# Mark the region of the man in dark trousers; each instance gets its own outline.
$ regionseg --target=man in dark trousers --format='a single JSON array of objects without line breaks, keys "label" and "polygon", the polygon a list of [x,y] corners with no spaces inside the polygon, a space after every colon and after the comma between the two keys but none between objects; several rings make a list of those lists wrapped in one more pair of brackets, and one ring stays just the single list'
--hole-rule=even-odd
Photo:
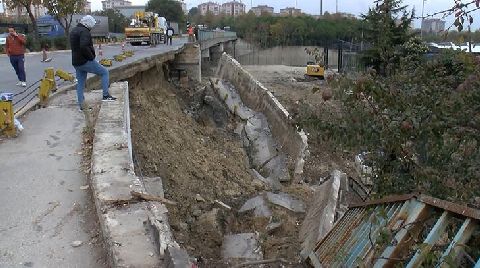
[{"label": "man in dark trousers", "polygon": [[172,28],[170,23],[168,23],[168,27],[166,31],[167,41],[166,43],[170,45],[172,45],[172,41],[174,33],[174,29]]},{"label": "man in dark trousers", "polygon": [[26,77],[24,64],[25,60],[24,53],[25,55],[25,47],[26,41],[25,36],[16,32],[14,27],[10,26],[8,29],[9,34],[6,38],[6,42],[5,46],[6,54],[9,56],[10,62],[14,69],[16,73],[19,82],[15,85],[19,86],[26,87]]},{"label": "man in dark trousers", "polygon": [[82,18],[77,26],[70,32],[70,42],[72,53],[72,64],[76,71],[76,77],[78,81],[77,86],[77,99],[80,110],[83,110],[84,96],[84,90],[88,72],[89,73],[93,73],[101,76],[101,81],[103,92],[103,101],[114,101],[117,99],[109,94],[109,73],[107,69],[98,63],[95,59],[96,56],[90,31],[95,26],[96,22],[92,16],[88,15]]}]

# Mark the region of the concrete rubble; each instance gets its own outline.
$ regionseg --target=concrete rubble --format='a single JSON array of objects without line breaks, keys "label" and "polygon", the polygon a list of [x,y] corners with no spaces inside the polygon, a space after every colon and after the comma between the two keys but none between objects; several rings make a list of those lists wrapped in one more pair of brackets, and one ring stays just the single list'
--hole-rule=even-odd
[{"label": "concrete rubble", "polygon": [[267,192],[266,195],[268,201],[276,205],[280,206],[297,213],[304,213],[305,211],[305,205],[302,201],[295,199],[289,195],[285,193],[281,193],[275,194],[276,193]]},{"label": "concrete rubble", "polygon": [[240,234],[226,235],[223,242],[222,247],[222,255],[223,259],[230,259],[253,260],[259,260],[263,259],[263,256],[261,248],[258,242],[258,238],[257,234],[253,233],[242,233]]},{"label": "concrete rubble", "polygon": [[273,214],[262,196],[258,196],[251,199],[247,200],[245,204],[240,208],[239,212],[241,213],[246,212],[252,210],[254,210],[254,215],[257,217],[269,217]]},{"label": "concrete rubble", "polygon": [[287,167],[287,158],[275,141],[270,129],[268,120],[263,114],[255,111],[243,104],[242,100],[233,85],[223,80],[218,80],[212,83],[219,97],[223,99],[230,112],[245,121],[245,124],[241,124],[243,129],[237,129],[236,132],[240,134],[245,140],[244,144],[249,154],[252,167],[258,171],[261,175],[272,180],[272,184],[276,186],[276,181],[281,182],[289,182],[290,178]]},{"label": "concrete rubble", "polygon": [[[244,108],[246,106],[259,113],[263,114],[267,119],[270,130],[279,150],[289,156],[288,168],[294,171],[295,180],[298,181],[301,174],[303,173],[304,159],[308,154],[307,145],[307,135],[302,131],[297,129],[287,110],[282,105],[273,95],[273,94],[244,69],[237,61],[225,52],[220,59],[216,74],[217,80],[212,81],[212,86],[218,91],[220,99],[224,99],[230,110],[234,109],[234,113],[239,115],[243,120],[247,120],[252,117],[252,113]],[[224,86],[222,81],[227,81],[231,82],[231,86]],[[228,88],[234,88],[237,94],[233,94]]]}]

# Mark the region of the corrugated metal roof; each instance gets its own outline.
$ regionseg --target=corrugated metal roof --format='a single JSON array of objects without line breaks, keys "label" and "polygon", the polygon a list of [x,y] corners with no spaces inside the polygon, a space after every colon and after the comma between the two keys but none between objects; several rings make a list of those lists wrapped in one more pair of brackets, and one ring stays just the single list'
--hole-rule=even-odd
[{"label": "corrugated metal roof", "polygon": [[411,195],[393,196],[352,206],[336,224],[332,230],[320,241],[308,259],[310,264],[315,267],[357,267],[363,265],[367,267],[392,267],[398,265],[406,267],[445,267],[452,262],[459,263],[460,259],[467,262],[466,267],[480,268],[480,230],[479,225],[480,211],[460,205],[424,195],[410,194]]}]

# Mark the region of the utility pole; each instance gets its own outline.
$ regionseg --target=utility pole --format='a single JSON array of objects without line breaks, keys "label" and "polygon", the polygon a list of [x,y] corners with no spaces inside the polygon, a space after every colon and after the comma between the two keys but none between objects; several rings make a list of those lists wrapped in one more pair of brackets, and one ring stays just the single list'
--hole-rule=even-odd
[{"label": "utility pole", "polygon": [[320,0],[320,16],[323,16],[323,0]]},{"label": "utility pole", "polygon": [[336,0],[336,12],[338,15],[338,0]]},{"label": "utility pole", "polygon": [[424,19],[424,15],[425,1],[427,0],[422,0],[422,13],[421,28],[421,38],[423,41],[423,31]]}]

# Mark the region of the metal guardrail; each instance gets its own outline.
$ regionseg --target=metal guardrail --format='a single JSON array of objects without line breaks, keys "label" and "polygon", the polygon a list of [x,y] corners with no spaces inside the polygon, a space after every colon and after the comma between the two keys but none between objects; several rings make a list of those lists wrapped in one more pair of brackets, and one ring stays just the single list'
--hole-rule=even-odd
[{"label": "metal guardrail", "polygon": [[198,35],[199,42],[220,38],[237,38],[237,36],[236,32],[229,31],[225,31],[205,30],[199,30]]}]

